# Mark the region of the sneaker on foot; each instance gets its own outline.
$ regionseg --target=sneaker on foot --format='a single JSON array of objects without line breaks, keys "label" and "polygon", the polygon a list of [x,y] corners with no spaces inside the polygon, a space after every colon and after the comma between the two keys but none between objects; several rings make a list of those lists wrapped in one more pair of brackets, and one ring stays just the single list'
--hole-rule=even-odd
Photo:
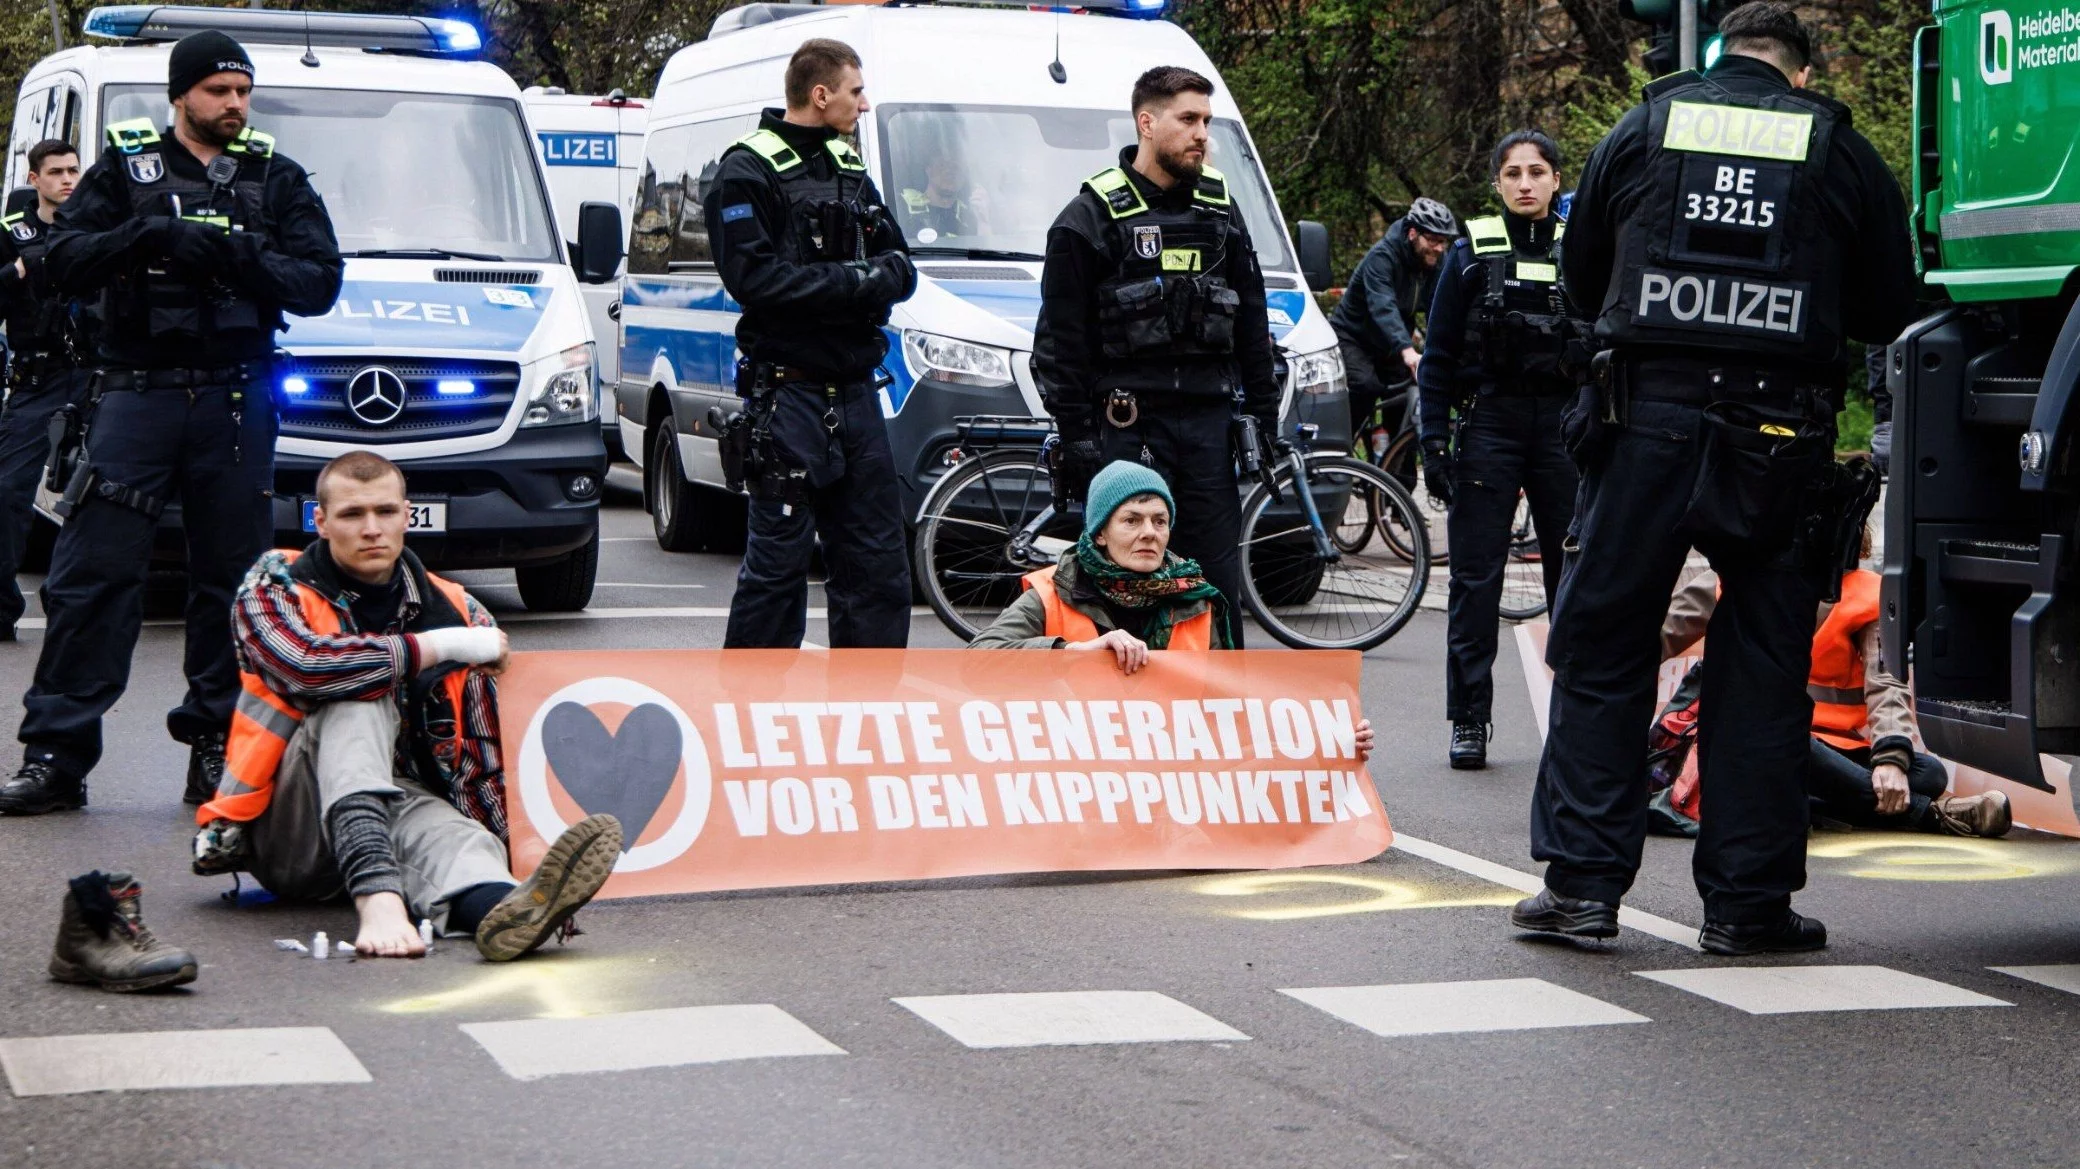
[{"label": "sneaker on foot", "polygon": [[183,802],[190,805],[201,805],[214,799],[225,769],[226,736],[222,734],[204,734],[192,739]]},{"label": "sneaker on foot", "polygon": [[1827,936],[1823,923],[1786,909],[1780,918],[1764,923],[1730,923],[1707,920],[1700,933],[1700,946],[1708,953],[1723,956],[1745,956],[1764,953],[1786,953],[1815,951],[1825,948]]},{"label": "sneaker on foot", "polygon": [[1618,936],[1618,908],[1616,904],[1562,896],[1548,888],[1517,903],[1511,911],[1511,924],[1521,930],[1578,938],[1605,939]]},{"label": "sneaker on foot", "polygon": [[474,935],[479,952],[490,962],[510,961],[539,946],[597,893],[607,880],[621,852],[623,837],[619,821],[609,814],[592,815],[571,826],[553,843],[534,872],[486,913]]},{"label": "sneaker on foot", "polygon": [[71,880],[62,904],[61,924],[48,969],[51,978],[61,982],[96,985],[112,992],[124,993],[189,983],[197,977],[198,963],[190,952],[156,940],[141,918],[141,886],[130,874],[93,872]]},{"label": "sneaker on foot", "polygon": [[38,815],[53,811],[83,808],[87,802],[85,779],[61,764],[55,755],[33,751],[27,754],[15,775],[0,785],[0,815]]},{"label": "sneaker on foot", "polygon": [[1976,795],[1946,797],[1936,800],[1931,806],[1937,831],[1958,836],[1997,837],[2005,835],[2012,826],[2012,812],[2006,793],[1995,790]]},{"label": "sneaker on foot", "polygon": [[1483,722],[1460,721],[1454,722],[1449,757],[1451,767],[1456,770],[1469,770],[1484,769],[1487,765],[1487,745],[1490,733],[1488,725]]}]

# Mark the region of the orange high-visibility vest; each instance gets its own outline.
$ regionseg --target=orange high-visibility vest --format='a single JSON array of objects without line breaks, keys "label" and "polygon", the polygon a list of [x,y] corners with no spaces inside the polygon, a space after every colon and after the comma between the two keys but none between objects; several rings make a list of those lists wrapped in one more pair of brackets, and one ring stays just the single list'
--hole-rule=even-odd
[{"label": "orange high-visibility vest", "polygon": [[[1046,612],[1045,635],[1073,642],[1093,641],[1101,636],[1096,624],[1088,617],[1064,601],[1054,583],[1056,568],[1051,566],[1022,577],[1023,588],[1039,593]],[[1206,610],[1173,626],[1168,649],[1207,652],[1211,647],[1212,612],[1210,607]]]},{"label": "orange high-visibility vest", "polygon": [[[204,826],[216,819],[244,822],[256,819],[268,808],[276,775],[290,740],[307,714],[270,689],[258,674],[240,670],[241,691],[236,702],[226,746],[225,770],[215,798],[197,810],[197,825]],[[336,635],[344,630],[337,611],[328,599],[302,583],[293,585],[305,622],[319,635]],[[466,670],[456,670],[443,680],[449,702],[456,714],[454,742],[436,745],[435,755],[450,756],[458,750]],[[468,613],[467,595],[460,585],[429,573],[427,578],[463,616]],[[291,550],[283,553],[292,563],[301,552]]]},{"label": "orange high-visibility vest", "polygon": [[1859,569],[1843,574],[1841,597],[1817,631],[1813,640],[1808,690],[1815,703],[1812,727],[1813,736],[1838,747],[1854,750],[1868,746],[1865,663],[1852,635],[1877,621],[1880,609],[1880,577],[1872,571]]}]

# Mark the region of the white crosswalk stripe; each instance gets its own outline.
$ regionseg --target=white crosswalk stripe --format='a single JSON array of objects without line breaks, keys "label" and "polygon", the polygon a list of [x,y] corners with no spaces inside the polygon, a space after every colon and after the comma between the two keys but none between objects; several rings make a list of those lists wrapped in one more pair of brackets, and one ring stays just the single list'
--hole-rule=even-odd
[{"label": "white crosswalk stripe", "polygon": [[1880,966],[1878,965],[1739,967],[1634,972],[1638,975],[1752,1014],[1969,1007],[2007,1007],[2013,1004],[1955,986]]},{"label": "white crosswalk stripe", "polygon": [[1282,993],[1372,1033],[1385,1037],[1607,1025],[1651,1022],[1649,1018],[1538,978],[1524,978],[1387,985],[1280,989]]},{"label": "white crosswalk stripe", "polygon": [[669,1067],[762,1058],[847,1054],[778,1006],[767,1004],[686,1007],[564,1019],[532,1019],[460,1025],[462,1030],[487,1050],[510,1077],[527,1080],[556,1075]]},{"label": "white crosswalk stripe", "polygon": [[1088,991],[1076,992],[956,995],[897,998],[892,1000],[970,1048],[982,1048],[1194,1041],[1246,1041],[1249,1036],[1166,995],[1145,991]]},{"label": "white crosswalk stripe", "polygon": [[369,1082],[372,1078],[357,1058],[328,1027],[112,1033],[0,1040],[0,1062],[14,1094],[19,1097],[130,1090]]},{"label": "white crosswalk stripe", "polygon": [[2069,964],[1993,967],[1987,968],[1996,972],[2072,994],[2080,995],[2080,965]]}]

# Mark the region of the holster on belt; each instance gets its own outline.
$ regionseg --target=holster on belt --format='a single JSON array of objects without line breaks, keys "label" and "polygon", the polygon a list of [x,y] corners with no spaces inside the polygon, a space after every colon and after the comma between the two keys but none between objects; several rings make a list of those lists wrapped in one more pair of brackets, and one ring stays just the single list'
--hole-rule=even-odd
[{"label": "holster on belt", "polygon": [[1601,462],[1627,415],[1623,367],[1611,349],[1595,354],[1587,365],[1587,380],[1579,385],[1575,400],[1563,414],[1561,432],[1564,446],[1579,470],[1586,471]]}]

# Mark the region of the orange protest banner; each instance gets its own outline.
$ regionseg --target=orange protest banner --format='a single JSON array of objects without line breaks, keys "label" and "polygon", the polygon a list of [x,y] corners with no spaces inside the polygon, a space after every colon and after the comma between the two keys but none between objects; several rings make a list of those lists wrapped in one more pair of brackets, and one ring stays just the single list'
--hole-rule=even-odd
[{"label": "orange protest banner", "polygon": [[531,873],[554,836],[585,814],[612,813],[623,821],[626,847],[603,897],[1040,871],[1261,868],[1357,863],[1389,847],[1393,833],[1373,784],[1352,746],[1359,713],[1357,654],[1276,652],[1162,653],[1130,678],[1105,654],[956,650],[541,652],[517,654],[499,686],[514,871]]}]

